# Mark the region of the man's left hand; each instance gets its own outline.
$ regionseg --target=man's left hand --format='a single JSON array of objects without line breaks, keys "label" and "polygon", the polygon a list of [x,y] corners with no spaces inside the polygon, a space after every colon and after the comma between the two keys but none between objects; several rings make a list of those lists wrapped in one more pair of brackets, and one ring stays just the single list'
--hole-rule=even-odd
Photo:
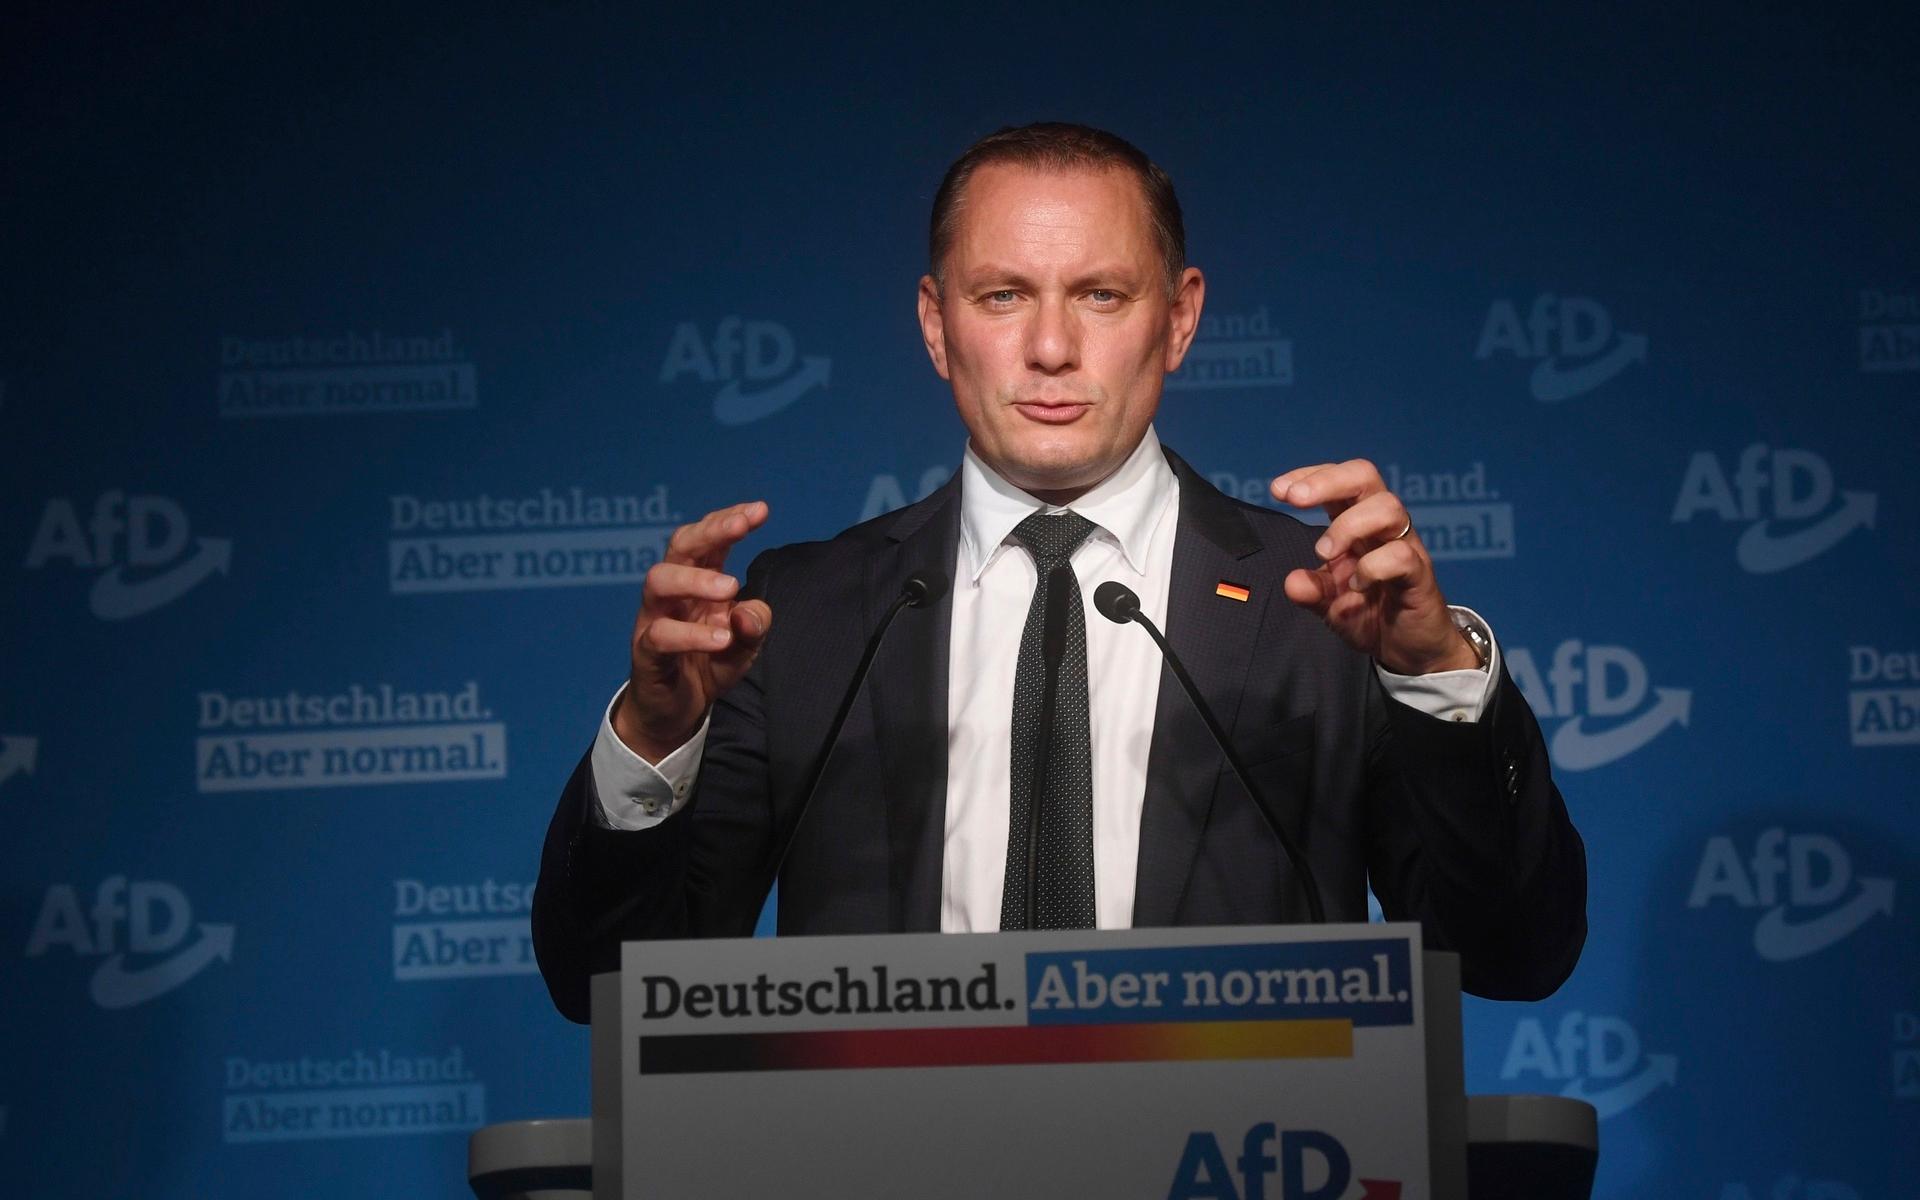
[{"label": "man's left hand", "polygon": [[1269,486],[1275,499],[1298,508],[1323,507],[1331,522],[1314,548],[1323,565],[1313,570],[1295,569],[1283,583],[1289,600],[1318,614],[1340,638],[1393,672],[1410,676],[1479,666],[1479,657],[1453,623],[1428,555],[1401,500],[1389,490],[1374,464],[1361,458],[1340,463],[1296,468],[1276,477]]}]

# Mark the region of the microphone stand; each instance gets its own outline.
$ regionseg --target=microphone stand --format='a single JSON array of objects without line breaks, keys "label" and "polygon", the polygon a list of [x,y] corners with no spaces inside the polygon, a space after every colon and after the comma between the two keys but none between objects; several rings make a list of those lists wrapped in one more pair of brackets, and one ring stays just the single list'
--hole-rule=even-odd
[{"label": "microphone stand", "polygon": [[773,867],[772,878],[777,878],[821,782],[840,734],[887,633],[898,614],[906,607],[921,608],[937,602],[946,590],[948,579],[941,573],[928,568],[912,572],[903,585],[900,594],[892,601],[865,647],[852,678],[831,721],[827,737],[807,773],[802,802]]},{"label": "microphone stand", "polygon": [[1137,623],[1146,631],[1161,651],[1166,662],[1224,755],[1229,765],[1271,828],[1289,862],[1301,879],[1312,923],[1324,923],[1326,919],[1320,889],[1305,856],[1262,793],[1257,789],[1240,758],[1178,657],[1153,622],[1142,613],[1138,596],[1117,580],[1100,584],[1095,593],[1095,605],[1102,615],[1117,623]]}]

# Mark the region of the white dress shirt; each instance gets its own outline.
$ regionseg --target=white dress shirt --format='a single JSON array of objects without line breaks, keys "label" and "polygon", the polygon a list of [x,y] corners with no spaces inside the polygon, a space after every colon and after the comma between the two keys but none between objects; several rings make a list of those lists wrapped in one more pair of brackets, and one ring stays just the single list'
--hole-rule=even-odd
[{"label": "white dress shirt", "polygon": [[[998,930],[1008,844],[1012,700],[1020,639],[1037,579],[1033,558],[1010,537],[1017,523],[1035,512],[1075,511],[1097,527],[1071,558],[1086,610],[1097,921],[1099,928],[1127,928],[1131,925],[1140,825],[1162,659],[1145,632],[1099,618],[1092,591],[1109,578],[1124,582],[1139,595],[1143,612],[1164,629],[1179,504],[1179,484],[1152,429],[1116,473],[1064,508],[1047,505],[1005,481],[968,447],[961,470],[960,533],[953,587],[948,700],[949,742],[941,917],[943,931]],[[604,826],[639,831],[659,823],[685,804],[697,774],[707,727],[655,767],[631,751],[612,731],[610,701],[590,758]],[[1407,677],[1375,667],[1390,695],[1431,715],[1460,721],[1479,720],[1499,672],[1497,644],[1490,667]]]}]

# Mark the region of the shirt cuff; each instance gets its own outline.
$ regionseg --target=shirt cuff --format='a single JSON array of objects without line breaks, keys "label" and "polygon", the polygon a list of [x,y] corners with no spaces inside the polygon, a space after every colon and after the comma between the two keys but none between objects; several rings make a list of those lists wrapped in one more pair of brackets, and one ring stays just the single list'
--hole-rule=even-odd
[{"label": "shirt cuff", "polygon": [[1477,722],[1488,707],[1501,672],[1501,658],[1499,645],[1487,623],[1473,610],[1458,605],[1449,607],[1457,623],[1464,621],[1477,625],[1491,647],[1486,669],[1470,668],[1412,676],[1395,673],[1376,663],[1375,668],[1388,695],[1401,703],[1439,719],[1461,722]]},{"label": "shirt cuff", "polygon": [[698,774],[709,722],[704,720],[695,735],[657,764],[650,764],[621,741],[611,726],[611,714],[625,688],[624,683],[608,704],[590,755],[590,768],[599,804],[592,815],[600,827],[628,831],[644,830],[661,823],[685,805]]}]

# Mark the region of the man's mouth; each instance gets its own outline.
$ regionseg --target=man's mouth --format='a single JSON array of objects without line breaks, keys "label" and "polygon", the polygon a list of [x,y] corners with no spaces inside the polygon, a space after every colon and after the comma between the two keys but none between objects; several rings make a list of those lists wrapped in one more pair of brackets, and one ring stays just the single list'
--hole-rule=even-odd
[{"label": "man's mouth", "polygon": [[1021,414],[1031,420],[1045,424],[1066,424],[1076,420],[1093,406],[1086,403],[1069,401],[1056,403],[1034,402],[1017,402],[1014,406]]}]

